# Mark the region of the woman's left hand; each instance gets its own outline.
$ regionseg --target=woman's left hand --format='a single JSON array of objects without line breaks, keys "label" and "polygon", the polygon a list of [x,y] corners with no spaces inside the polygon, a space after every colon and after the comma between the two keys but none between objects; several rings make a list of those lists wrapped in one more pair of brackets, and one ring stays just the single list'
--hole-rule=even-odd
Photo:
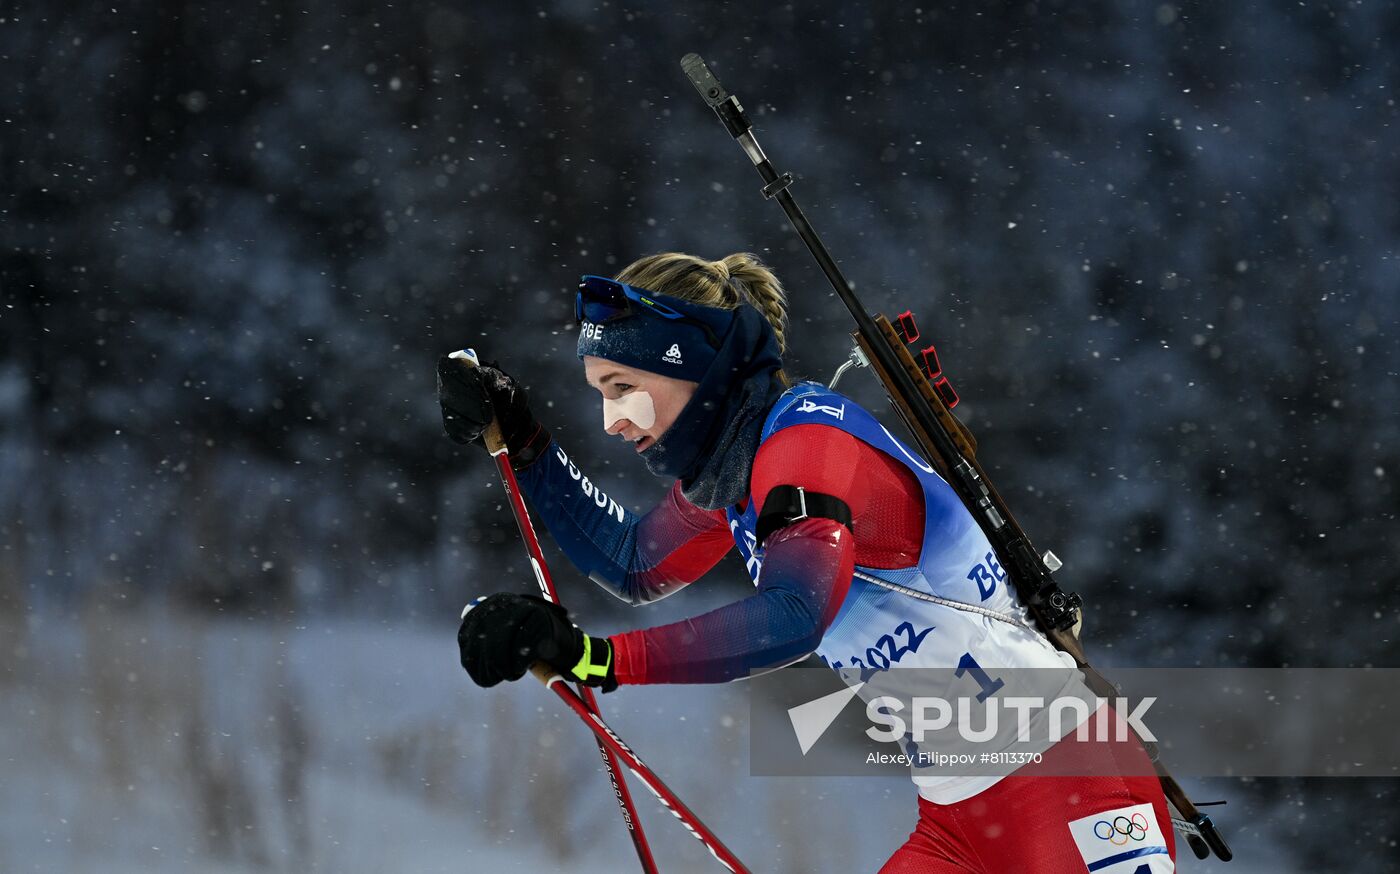
[{"label": "woman's left hand", "polygon": [[591,637],[569,622],[567,612],[560,606],[535,595],[498,593],[473,601],[464,611],[458,638],[461,664],[475,682],[482,687],[494,686],[503,680],[519,680],[535,661],[543,661],[568,678],[609,692],[617,686],[611,641],[604,637]]}]

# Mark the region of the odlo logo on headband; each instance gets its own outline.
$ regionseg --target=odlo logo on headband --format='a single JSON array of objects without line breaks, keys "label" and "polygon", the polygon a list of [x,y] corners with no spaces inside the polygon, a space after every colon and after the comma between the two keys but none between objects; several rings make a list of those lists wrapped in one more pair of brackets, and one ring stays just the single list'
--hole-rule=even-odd
[{"label": "odlo logo on headband", "polygon": [[681,351],[677,343],[673,343],[667,351],[662,357],[662,360],[677,365],[682,364]]}]

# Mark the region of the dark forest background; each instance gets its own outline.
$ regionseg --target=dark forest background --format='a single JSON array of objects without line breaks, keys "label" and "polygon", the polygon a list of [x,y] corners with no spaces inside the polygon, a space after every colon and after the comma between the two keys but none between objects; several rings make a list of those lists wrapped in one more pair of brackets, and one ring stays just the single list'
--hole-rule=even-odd
[{"label": "dark forest background", "polygon": [[[645,507],[663,488],[604,437],[573,351],[570,291],[582,272],[608,273],[653,251],[759,252],[789,285],[793,372],[825,381],[847,352],[847,317],[742,155],[679,72],[680,55],[698,50],[751,113],[760,140],[872,311],[914,310],[939,349],[991,471],[1032,537],[1065,559],[1064,581],[1087,598],[1090,652],[1106,664],[1394,667],[1397,636],[1400,316],[1400,4],[1073,2],[635,6],[578,2],[525,5],[308,1],[304,3],[5,4],[0,15],[0,610],[17,622],[144,603],[276,621],[345,614],[448,627],[468,595],[528,585],[529,572],[483,455],[443,438],[432,383],[438,354],[471,344],[528,383],[538,411],[589,475],[626,504]],[[1384,782],[1268,783],[1231,788],[1298,802],[1299,816],[1282,830],[1301,860],[1316,859],[1338,840],[1364,855],[1395,845],[1395,785]],[[628,612],[563,567],[555,571],[586,624],[631,628],[700,609],[678,598],[648,615]],[[746,586],[736,563],[706,587],[714,601],[742,596]],[[842,386],[878,409],[870,376],[857,373]]]}]

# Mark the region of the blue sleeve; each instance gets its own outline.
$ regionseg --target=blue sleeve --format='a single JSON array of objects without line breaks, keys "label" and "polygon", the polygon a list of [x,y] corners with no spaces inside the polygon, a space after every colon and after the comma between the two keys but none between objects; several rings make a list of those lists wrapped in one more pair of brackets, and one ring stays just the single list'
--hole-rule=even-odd
[{"label": "blue sleeve", "polygon": [[747,677],[751,671],[775,669],[805,656],[815,650],[848,592],[854,567],[854,542],[848,529],[831,519],[811,518],[793,524],[770,536],[756,594],[687,620],[612,636],[618,683],[716,683]]},{"label": "blue sleeve", "polygon": [[650,602],[673,593],[711,568],[733,544],[724,517],[697,508],[682,497],[677,484],[656,508],[641,516],[627,511],[579,470],[555,441],[548,448],[533,464],[517,472],[517,480],[538,516],[570,561],[581,571],[620,598],[634,604]]}]

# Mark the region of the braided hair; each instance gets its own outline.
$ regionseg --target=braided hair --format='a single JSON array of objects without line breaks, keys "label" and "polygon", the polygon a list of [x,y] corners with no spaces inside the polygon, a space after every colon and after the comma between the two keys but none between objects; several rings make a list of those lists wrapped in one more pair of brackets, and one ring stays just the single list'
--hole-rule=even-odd
[{"label": "braided hair", "polygon": [[[614,279],[629,285],[704,305],[732,309],[746,303],[758,309],[773,328],[781,353],[786,352],[787,310],[786,292],[778,278],[758,256],[747,252],[734,253],[713,261],[682,253],[664,252],[643,257],[626,266]],[[779,377],[787,386],[791,380],[780,370]]]}]

